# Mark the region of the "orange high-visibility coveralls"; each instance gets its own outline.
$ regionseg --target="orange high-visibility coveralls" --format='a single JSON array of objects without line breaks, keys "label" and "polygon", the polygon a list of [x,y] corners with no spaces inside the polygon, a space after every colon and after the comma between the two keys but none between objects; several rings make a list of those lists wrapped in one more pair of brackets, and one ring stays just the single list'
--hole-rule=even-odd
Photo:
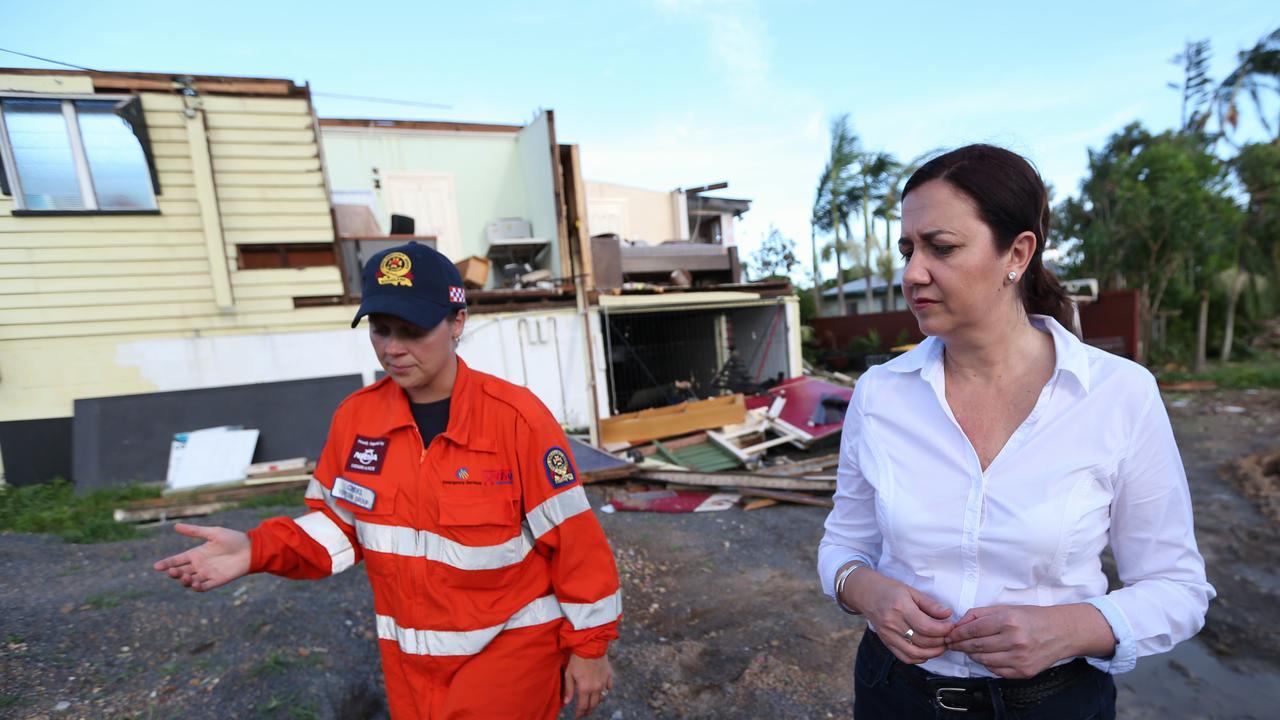
[{"label": "orange high-visibility coveralls", "polygon": [[614,638],[621,609],[618,574],[609,546],[578,479],[563,432],[551,414],[529,390],[468,368],[459,358],[447,430],[424,448],[405,393],[388,378],[350,395],[338,408],[306,497],[311,512],[297,519],[273,518],[251,531],[251,572],[268,572],[292,578],[321,578],[364,560],[374,595],[377,630],[390,709],[393,718],[553,718],[561,707],[562,670],[571,652],[586,658],[601,657]]}]

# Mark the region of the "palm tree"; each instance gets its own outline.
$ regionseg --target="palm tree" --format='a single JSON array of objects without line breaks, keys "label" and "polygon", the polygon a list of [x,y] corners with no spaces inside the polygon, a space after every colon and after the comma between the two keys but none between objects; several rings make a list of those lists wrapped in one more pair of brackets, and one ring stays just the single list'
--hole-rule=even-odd
[{"label": "palm tree", "polygon": [[[842,264],[840,229],[847,226],[847,219],[850,213],[849,190],[852,185],[852,169],[861,154],[858,137],[851,128],[849,116],[845,113],[832,120],[830,154],[818,184],[811,221],[816,230],[834,234],[833,246],[837,267],[837,296],[842,315],[845,307],[844,287],[844,274]],[[817,254],[815,246],[815,285],[817,285]]]},{"label": "palm tree", "polygon": [[1266,116],[1262,96],[1264,91],[1280,94],[1280,27],[1258,41],[1254,48],[1238,53],[1239,65],[1223,80],[1217,91],[1219,122],[1225,135],[1228,127],[1235,129],[1238,124],[1239,114],[1236,98],[1240,92],[1247,92],[1252,100],[1260,120],[1265,130],[1272,135],[1273,140],[1280,139],[1280,116],[1274,129]]},{"label": "palm tree", "polygon": [[905,163],[893,159],[889,174],[886,180],[884,190],[874,211],[875,216],[883,220],[885,227],[885,258],[881,259],[882,277],[886,282],[887,289],[883,304],[883,309],[886,313],[891,309],[893,281],[893,276],[896,269],[893,261],[895,246],[892,228],[893,222],[900,220],[901,192],[906,181],[927,159],[940,153],[940,148],[934,148]]},{"label": "palm tree", "polygon": [[[898,162],[891,155],[881,152],[863,152],[858,156],[858,182],[849,198],[851,206],[856,207],[860,204],[864,225],[865,264],[868,269],[866,277],[865,297],[869,307],[873,301],[872,274],[869,270],[874,267],[875,241],[872,225],[872,203],[880,204],[885,193],[889,178]],[[854,203],[854,192],[858,198]]]}]

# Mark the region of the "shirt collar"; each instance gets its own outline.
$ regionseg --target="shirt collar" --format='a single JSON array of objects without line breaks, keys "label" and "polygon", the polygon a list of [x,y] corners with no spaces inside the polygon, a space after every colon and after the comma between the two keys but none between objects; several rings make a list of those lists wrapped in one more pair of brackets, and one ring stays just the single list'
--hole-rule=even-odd
[{"label": "shirt collar", "polygon": [[[1086,394],[1090,390],[1089,363],[1084,343],[1050,316],[1032,314],[1030,318],[1033,326],[1050,334],[1053,340],[1055,352],[1055,372],[1062,371],[1072,375]],[[922,379],[929,381],[942,372],[944,343],[937,337],[929,336],[910,351],[884,365],[886,370],[905,374],[920,371]]]}]

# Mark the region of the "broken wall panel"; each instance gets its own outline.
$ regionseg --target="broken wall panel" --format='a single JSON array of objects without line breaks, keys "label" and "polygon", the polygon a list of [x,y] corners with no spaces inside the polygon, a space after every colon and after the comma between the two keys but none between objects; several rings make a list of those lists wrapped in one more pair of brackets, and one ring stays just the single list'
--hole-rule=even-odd
[{"label": "broken wall panel", "polygon": [[733,345],[737,350],[750,379],[755,382],[763,382],[770,379],[784,379],[790,375],[790,361],[788,346],[790,329],[785,305],[780,304],[775,306],[744,308],[728,311],[730,337]]}]

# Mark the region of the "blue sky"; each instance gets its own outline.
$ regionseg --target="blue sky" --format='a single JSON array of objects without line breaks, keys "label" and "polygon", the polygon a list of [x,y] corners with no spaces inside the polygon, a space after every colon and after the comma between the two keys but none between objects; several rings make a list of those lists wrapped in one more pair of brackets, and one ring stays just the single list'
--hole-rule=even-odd
[{"label": "blue sky", "polygon": [[[284,77],[311,82],[313,91],[412,100],[450,106],[438,110],[317,97],[320,115],[526,122],[542,107],[556,110],[558,140],[580,144],[585,177],[667,190],[724,180],[731,184],[723,194],[755,201],[738,230],[744,253],[753,249],[772,224],[794,239],[807,266],[809,255],[809,208],[826,153],[830,120],[847,111],[865,146],[908,159],[933,148],[987,140],[1031,156],[1061,196],[1075,190],[1086,168],[1087,152],[1132,120],[1160,130],[1178,123],[1179,95],[1166,87],[1181,76],[1169,60],[1189,39],[1210,39],[1214,48],[1213,76],[1219,80],[1233,65],[1234,55],[1280,24],[1280,5],[1246,0],[1040,3],[1022,2],[954,3],[761,2],[725,0],[620,0],[600,2],[224,2],[202,5],[150,2],[87,2],[5,3],[0,46],[99,69]],[[1,52],[0,66],[53,67]]]}]

